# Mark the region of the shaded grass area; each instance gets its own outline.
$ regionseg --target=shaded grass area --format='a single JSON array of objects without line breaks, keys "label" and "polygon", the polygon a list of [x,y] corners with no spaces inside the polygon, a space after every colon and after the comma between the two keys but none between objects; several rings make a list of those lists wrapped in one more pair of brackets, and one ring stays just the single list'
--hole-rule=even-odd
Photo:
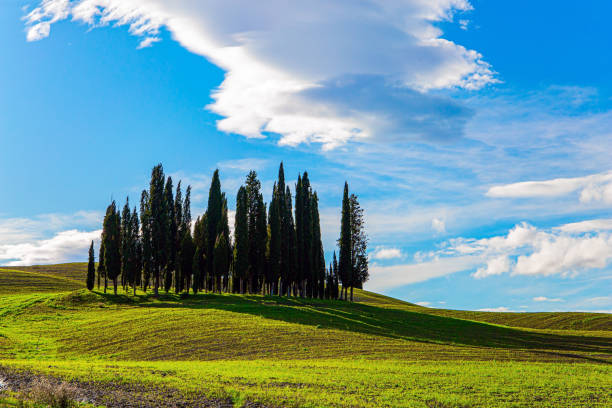
[{"label": "shaded grass area", "polygon": [[42,270],[24,270],[0,268],[0,295],[6,294],[69,291],[80,289],[85,287],[84,280],[72,278],[69,273],[64,274],[53,271],[41,269]]},{"label": "shaded grass area", "polygon": [[229,399],[238,407],[249,401],[258,401],[270,406],[303,407],[416,407],[436,406],[453,407],[608,407],[612,401],[612,370],[609,365],[508,362],[455,362],[380,360],[374,364],[369,359],[294,360],[272,361],[268,359],[247,361],[222,361],[148,362],[22,361],[18,360],[0,361],[2,365],[35,370],[44,373],[58,375],[64,378],[86,380],[93,378],[103,382],[139,383],[180,389],[187,393],[197,391],[218,399]]},{"label": "shaded grass area", "polygon": [[157,299],[145,294],[135,297],[123,294],[118,296],[82,290],[74,293],[17,295],[9,296],[0,309],[3,320],[0,326],[0,356],[14,358],[109,358],[119,360],[197,360],[266,358],[281,359],[303,359],[360,356],[375,358],[399,357],[409,359],[464,360],[512,360],[553,361],[558,360],[612,362],[612,332],[574,331],[568,332],[522,329],[420,313],[412,311],[335,301],[313,300],[252,295],[202,294],[184,300],[175,295],[164,295]]}]

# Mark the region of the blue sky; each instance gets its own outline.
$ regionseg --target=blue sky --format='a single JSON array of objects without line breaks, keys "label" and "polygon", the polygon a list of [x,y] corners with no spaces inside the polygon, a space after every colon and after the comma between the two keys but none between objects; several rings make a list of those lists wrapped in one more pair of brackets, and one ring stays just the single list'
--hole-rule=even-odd
[{"label": "blue sky", "polygon": [[259,171],[267,201],[281,159],[290,180],[306,169],[319,195],[325,251],[329,258],[339,231],[339,207],[345,178],[364,206],[370,239],[370,289],[434,307],[526,311],[557,310],[612,310],[612,177],[609,153],[612,149],[612,54],[608,50],[612,30],[606,20],[612,8],[608,1],[557,2],[436,0],[428,1],[316,1],[293,5],[280,1],[253,2],[130,0],[57,0],[33,1],[7,0],[0,3],[0,264],[50,263],[85,259],[88,242],[98,236],[102,211],[111,198],[136,202],[154,163],[163,162],[166,172],[194,186],[194,213],[202,213],[212,170],[220,168],[223,188],[232,201],[249,168]]}]

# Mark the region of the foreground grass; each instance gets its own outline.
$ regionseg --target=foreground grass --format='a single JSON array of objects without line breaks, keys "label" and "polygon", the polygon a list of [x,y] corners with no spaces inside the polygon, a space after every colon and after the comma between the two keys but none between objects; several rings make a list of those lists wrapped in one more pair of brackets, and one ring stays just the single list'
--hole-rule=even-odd
[{"label": "foreground grass", "polygon": [[141,292],[136,297],[122,293],[118,296],[68,288],[71,273],[52,268],[6,272],[4,283],[21,279],[21,272],[46,283],[49,276],[60,279],[55,292],[31,290],[7,295],[0,286],[0,365],[89,382],[126,383],[168,387],[186,393],[198,393],[222,400],[229,399],[237,406],[253,400],[271,406],[337,407],[549,407],[570,406],[581,407],[612,406],[612,315],[600,314],[511,314],[428,309],[365,291],[356,291],[358,303],[263,296],[204,294],[183,299],[171,294],[155,299]]},{"label": "foreground grass", "polygon": [[545,407],[576,406],[600,407],[609,406],[612,401],[612,371],[608,365],[507,362],[451,362],[387,360],[373,361],[358,359],[295,360],[274,361],[268,360],[234,361],[134,362],[130,361],[110,362],[8,360],[0,363],[18,368],[30,369],[71,379],[117,382],[137,382],[180,389],[187,393],[200,391],[217,398],[230,398],[237,407],[247,401],[257,401],[274,406],[333,407],[341,406],[406,407],[444,406]]}]

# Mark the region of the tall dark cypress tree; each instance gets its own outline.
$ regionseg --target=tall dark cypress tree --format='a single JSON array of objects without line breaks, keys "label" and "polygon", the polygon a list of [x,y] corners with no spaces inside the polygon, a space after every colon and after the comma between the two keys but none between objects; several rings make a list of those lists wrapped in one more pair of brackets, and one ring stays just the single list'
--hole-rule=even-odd
[{"label": "tall dark cypress tree", "polygon": [[188,228],[183,234],[180,251],[179,252],[179,264],[180,274],[182,278],[181,291],[185,289],[189,291],[194,264],[195,248],[190,231]]},{"label": "tall dark cypress tree", "polygon": [[284,294],[289,295],[291,283],[290,256],[290,247],[291,235],[294,234],[293,215],[291,209],[291,205],[287,206],[287,195],[285,182],[284,167],[282,161],[279,167],[277,187],[277,202],[280,221],[280,244],[279,269],[280,283],[279,294]]},{"label": "tall dark cypress tree", "polygon": [[180,293],[183,288],[184,277],[182,275],[182,266],[180,258],[180,253],[184,231],[183,217],[182,213],[183,209],[183,203],[181,187],[181,183],[180,179],[177,185],[174,203],[174,225],[176,226],[176,230],[174,238],[174,252],[176,255],[175,264],[174,281],[175,293]]},{"label": "tall dark cypress tree", "polygon": [[167,248],[168,228],[167,211],[165,210],[164,189],[165,178],[162,165],[160,164],[153,168],[151,178],[149,194],[149,204],[151,239],[152,261],[152,268],[154,283],[154,295],[157,297],[159,293],[161,270],[167,265]]},{"label": "tall dark cypress tree", "polygon": [[248,216],[249,256],[248,289],[250,293],[258,293],[260,290],[260,285],[263,281],[265,270],[266,261],[265,257],[267,242],[267,233],[266,210],[261,191],[261,185],[254,170],[247,175],[246,185]]},{"label": "tall dark cypress tree", "polygon": [[269,289],[272,294],[278,294],[277,286],[280,278],[281,264],[281,240],[282,238],[280,205],[284,200],[284,188],[281,196],[278,186],[275,182],[273,188],[273,195],[270,204],[268,221],[269,223],[269,249],[268,266],[269,276],[266,278],[271,286]]},{"label": "tall dark cypress tree", "polygon": [[332,296],[333,299],[338,299],[339,297],[339,277],[338,264],[335,250],[333,253],[332,270],[333,281]]},{"label": "tall dark cypress tree", "polygon": [[88,259],[88,267],[86,283],[88,291],[89,290],[93,290],[95,282],[95,271],[94,248],[94,244],[92,240],[89,250]]},{"label": "tall dark cypress tree", "polygon": [[213,290],[213,276],[212,276],[214,261],[214,248],[217,238],[219,225],[222,215],[222,208],[223,204],[222,200],[221,187],[218,168],[216,169],[213,175],[209,191],[208,206],[206,213],[207,217],[207,234],[206,238],[207,244],[206,255],[207,275],[206,282],[207,290]]},{"label": "tall dark cypress tree", "polygon": [[238,191],[236,202],[236,207],[234,233],[234,253],[233,288],[234,292],[244,293],[246,280],[249,266],[249,248],[248,225],[248,205],[246,188],[242,185]]},{"label": "tall dark cypress tree", "polygon": [[340,237],[338,241],[339,251],[339,257],[338,270],[344,293],[344,300],[347,300],[347,288],[351,285],[352,273],[352,256],[351,251],[352,247],[351,238],[351,207],[349,195],[348,183],[345,182],[342,205],[341,228]]},{"label": "tall dark cypress tree", "polygon": [[175,206],[173,194],[173,182],[171,177],[168,177],[166,183],[164,191],[164,202],[165,218],[167,223],[167,227],[166,231],[167,235],[165,243],[166,243],[166,251],[167,257],[164,272],[164,289],[167,294],[173,284],[173,274],[175,270],[176,260],[176,244],[177,228],[174,210]]},{"label": "tall dark cypress tree", "polygon": [[136,288],[140,286],[142,266],[142,243],[140,235],[140,230],[139,219],[136,207],[134,207],[131,215],[132,231],[132,253],[133,259],[130,274],[132,278],[131,282],[133,289],[133,294],[136,295]]},{"label": "tall dark cypress tree", "polygon": [[100,289],[100,281],[102,277],[105,281],[104,286],[104,293],[106,293],[107,286],[107,282],[106,273],[104,265],[104,259],[105,255],[104,254],[105,250],[104,249],[104,242],[102,238],[99,250],[99,255],[98,260],[99,258],[97,273],[98,285],[98,289]]},{"label": "tall dark cypress tree", "polygon": [[153,259],[152,237],[151,228],[151,217],[149,201],[149,193],[144,189],[141,194],[140,209],[141,237],[142,271],[142,288],[145,293],[148,288],[152,274],[154,260]]},{"label": "tall dark cypress tree", "polygon": [[312,250],[313,255],[312,258],[313,265],[312,269],[313,289],[313,297],[323,298],[325,289],[326,277],[326,273],[324,253],[321,236],[320,219],[318,207],[318,197],[315,191],[311,197],[311,207],[313,231]]},{"label": "tall dark cypress tree", "polygon": [[127,197],[121,215],[121,246],[120,250],[121,260],[121,283],[125,292],[128,284],[131,283],[133,266],[133,253],[134,244],[132,234],[132,229],[131,212],[129,204],[129,197]]},{"label": "tall dark cypress tree", "polygon": [[313,227],[311,194],[312,194],[307,172],[304,172],[302,179],[302,191],[301,196],[303,209],[302,222],[302,252],[300,261],[302,265],[302,278],[304,281],[305,295],[309,297],[314,297],[316,284],[315,279],[316,273],[314,263],[313,241],[314,235]]},{"label": "tall dark cypress tree", "polygon": [[208,246],[207,239],[207,212],[205,214],[197,218],[194,227],[193,239],[196,250],[195,250],[193,271],[194,277],[194,285],[193,283],[194,294],[196,294],[198,290],[204,289],[206,285],[207,255],[207,250]]},{"label": "tall dark cypress tree", "polygon": [[297,267],[295,277],[295,282],[296,288],[300,296],[304,296],[303,287],[303,282],[305,278],[305,270],[303,261],[304,257],[304,208],[303,187],[301,175],[299,173],[295,191],[296,194],[295,199],[295,219],[296,241],[296,257]]},{"label": "tall dark cypress tree", "polygon": [[217,278],[217,290],[220,292],[227,291],[229,279],[229,271],[231,264],[231,256],[232,254],[229,233],[228,210],[227,205],[227,200],[224,193],[222,195],[222,215],[219,224],[217,242],[214,244],[219,246],[218,253],[223,259],[215,259],[215,275]]},{"label": "tall dark cypress tree", "polygon": [[287,246],[286,258],[287,278],[288,282],[287,289],[287,296],[292,295],[297,296],[297,285],[296,287],[298,269],[297,264],[297,241],[296,228],[293,217],[292,198],[291,192],[289,186],[287,186],[285,197],[287,220],[286,218],[287,226],[286,234]]},{"label": "tall dark cypress tree", "polygon": [[364,283],[369,277],[367,254],[367,246],[368,238],[365,231],[365,223],[363,211],[355,194],[351,194],[350,198],[351,224],[351,268],[352,272],[351,283],[351,302],[353,299],[353,287],[362,288]]},{"label": "tall dark cypress tree", "polygon": [[103,239],[105,250],[104,254],[105,258],[104,261],[106,274],[113,282],[114,290],[114,294],[117,295],[117,280],[121,272],[121,225],[120,216],[116,208],[114,200],[108,207],[106,213],[103,224],[102,241]]}]

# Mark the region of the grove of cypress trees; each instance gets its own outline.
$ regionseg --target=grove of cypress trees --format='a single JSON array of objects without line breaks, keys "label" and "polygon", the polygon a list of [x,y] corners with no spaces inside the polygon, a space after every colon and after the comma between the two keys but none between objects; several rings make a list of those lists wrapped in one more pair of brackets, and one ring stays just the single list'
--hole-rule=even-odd
[{"label": "grove of cypress trees", "polygon": [[338,241],[339,251],[338,273],[342,284],[344,295],[344,300],[347,300],[347,289],[350,284],[351,286],[352,272],[352,256],[351,251],[352,247],[351,238],[351,207],[349,195],[348,183],[345,182],[342,205],[341,226],[340,237]]},{"label": "grove of cypress trees", "polygon": [[104,252],[104,262],[106,274],[113,282],[114,290],[114,294],[117,295],[117,280],[121,272],[121,225],[120,216],[117,211],[115,202],[114,201],[108,206],[103,224],[102,240],[103,240],[105,249]]},{"label": "grove of cypress trees", "polygon": [[247,175],[246,186],[247,198],[248,220],[249,254],[248,289],[249,293],[258,293],[260,290],[260,285],[264,279],[266,261],[267,233],[266,210],[261,191],[261,185],[254,170]]},{"label": "grove of cypress trees", "polygon": [[249,266],[249,248],[248,225],[248,205],[246,188],[242,185],[238,191],[236,202],[236,208],[234,230],[234,257],[233,280],[233,292],[244,293],[246,280]]},{"label": "grove of cypress trees", "polygon": [[94,248],[94,244],[92,240],[89,250],[88,259],[88,266],[86,283],[88,291],[89,290],[93,290],[95,282],[95,271]]}]

